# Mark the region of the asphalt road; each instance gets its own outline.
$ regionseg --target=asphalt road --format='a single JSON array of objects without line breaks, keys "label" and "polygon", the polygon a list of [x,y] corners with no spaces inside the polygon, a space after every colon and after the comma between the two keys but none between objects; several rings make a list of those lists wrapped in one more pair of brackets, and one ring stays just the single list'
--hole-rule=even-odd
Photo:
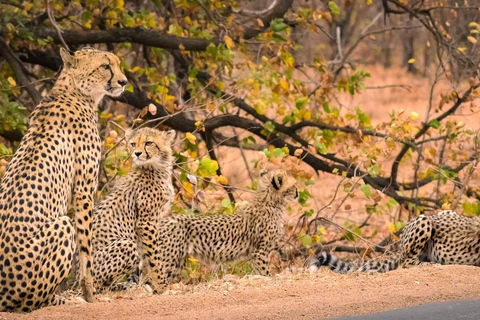
[{"label": "asphalt road", "polygon": [[385,312],[356,316],[337,318],[332,320],[480,320],[480,299],[476,300],[462,300],[428,304]]}]

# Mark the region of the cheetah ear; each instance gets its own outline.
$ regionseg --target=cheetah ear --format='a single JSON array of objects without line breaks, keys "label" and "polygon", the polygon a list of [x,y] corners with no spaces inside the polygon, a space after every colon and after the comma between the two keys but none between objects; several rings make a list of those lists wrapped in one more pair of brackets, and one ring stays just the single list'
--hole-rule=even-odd
[{"label": "cheetah ear", "polygon": [[169,139],[170,143],[171,145],[175,139],[176,135],[176,134],[175,130],[167,130],[169,131],[164,131],[164,133],[168,141]]},{"label": "cheetah ear", "polygon": [[66,68],[76,68],[76,61],[75,57],[68,52],[65,48],[60,48],[60,54],[64,64],[65,69]]},{"label": "cheetah ear", "polygon": [[260,176],[262,177],[266,175],[268,172],[267,170],[263,169],[260,171]]},{"label": "cheetah ear", "polygon": [[129,129],[125,130],[125,140],[129,140],[130,138],[133,134],[133,130],[132,129]]}]

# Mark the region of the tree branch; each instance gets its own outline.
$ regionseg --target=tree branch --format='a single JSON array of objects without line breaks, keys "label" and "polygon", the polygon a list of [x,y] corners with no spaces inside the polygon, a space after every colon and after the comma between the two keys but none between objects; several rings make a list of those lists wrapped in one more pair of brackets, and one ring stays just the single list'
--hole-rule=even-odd
[{"label": "tree branch", "polygon": [[2,55],[11,67],[19,84],[22,86],[24,86],[34,103],[35,105],[39,104],[42,99],[41,94],[37,91],[35,87],[30,81],[23,71],[22,67],[20,62],[16,56],[12,51],[4,40],[0,38],[0,55]]}]

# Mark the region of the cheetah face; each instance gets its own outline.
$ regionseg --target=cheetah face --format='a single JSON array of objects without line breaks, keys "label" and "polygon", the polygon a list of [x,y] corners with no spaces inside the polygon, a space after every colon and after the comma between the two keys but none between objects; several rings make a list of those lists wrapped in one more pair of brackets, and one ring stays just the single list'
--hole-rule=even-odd
[{"label": "cheetah face", "polygon": [[134,131],[128,129],[125,134],[127,145],[133,161],[133,165],[138,167],[140,166],[147,167],[164,168],[171,165],[173,158],[172,143],[175,136],[175,131],[172,130],[168,131],[162,131],[151,128],[141,128]]},{"label": "cheetah face", "polygon": [[284,199],[288,201],[296,200],[299,196],[298,189],[296,185],[297,182],[296,179],[283,170],[276,170],[269,172],[264,170],[260,173],[261,177],[261,183],[260,188],[269,190],[272,194],[276,194],[279,198]]},{"label": "cheetah face", "polygon": [[98,103],[102,99],[104,95],[108,95],[114,97],[120,96],[124,90],[127,80],[120,67],[120,60],[115,54],[90,48],[84,48],[77,51],[72,55],[62,48],[60,52],[64,65],[64,69],[72,78],[76,88],[84,94],[93,98]]}]

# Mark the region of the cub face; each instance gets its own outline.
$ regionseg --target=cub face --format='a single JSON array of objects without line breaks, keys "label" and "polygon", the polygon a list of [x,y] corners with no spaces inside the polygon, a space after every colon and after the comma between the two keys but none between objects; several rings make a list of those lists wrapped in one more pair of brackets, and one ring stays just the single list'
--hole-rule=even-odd
[{"label": "cub face", "polygon": [[60,48],[60,54],[64,63],[64,71],[71,76],[77,89],[86,95],[91,96],[98,102],[104,95],[108,95],[114,97],[120,96],[124,90],[124,88],[127,83],[127,79],[121,70],[119,58],[114,54],[109,52],[97,50],[93,48],[87,47],[76,51],[72,56],[66,49]]},{"label": "cub face", "polygon": [[279,169],[269,172],[263,169],[260,174],[261,178],[260,183],[261,183],[260,188],[265,190],[266,188],[271,194],[276,194],[280,197],[288,201],[296,200],[299,196],[296,179],[289,174],[284,170]]},{"label": "cub face", "polygon": [[140,166],[146,167],[150,166],[158,168],[164,168],[171,165],[173,157],[172,143],[175,136],[175,131],[171,130],[167,131],[162,131],[151,128],[142,128],[135,130],[127,130],[125,133],[125,137],[128,149],[133,160],[133,166],[139,167]]}]

